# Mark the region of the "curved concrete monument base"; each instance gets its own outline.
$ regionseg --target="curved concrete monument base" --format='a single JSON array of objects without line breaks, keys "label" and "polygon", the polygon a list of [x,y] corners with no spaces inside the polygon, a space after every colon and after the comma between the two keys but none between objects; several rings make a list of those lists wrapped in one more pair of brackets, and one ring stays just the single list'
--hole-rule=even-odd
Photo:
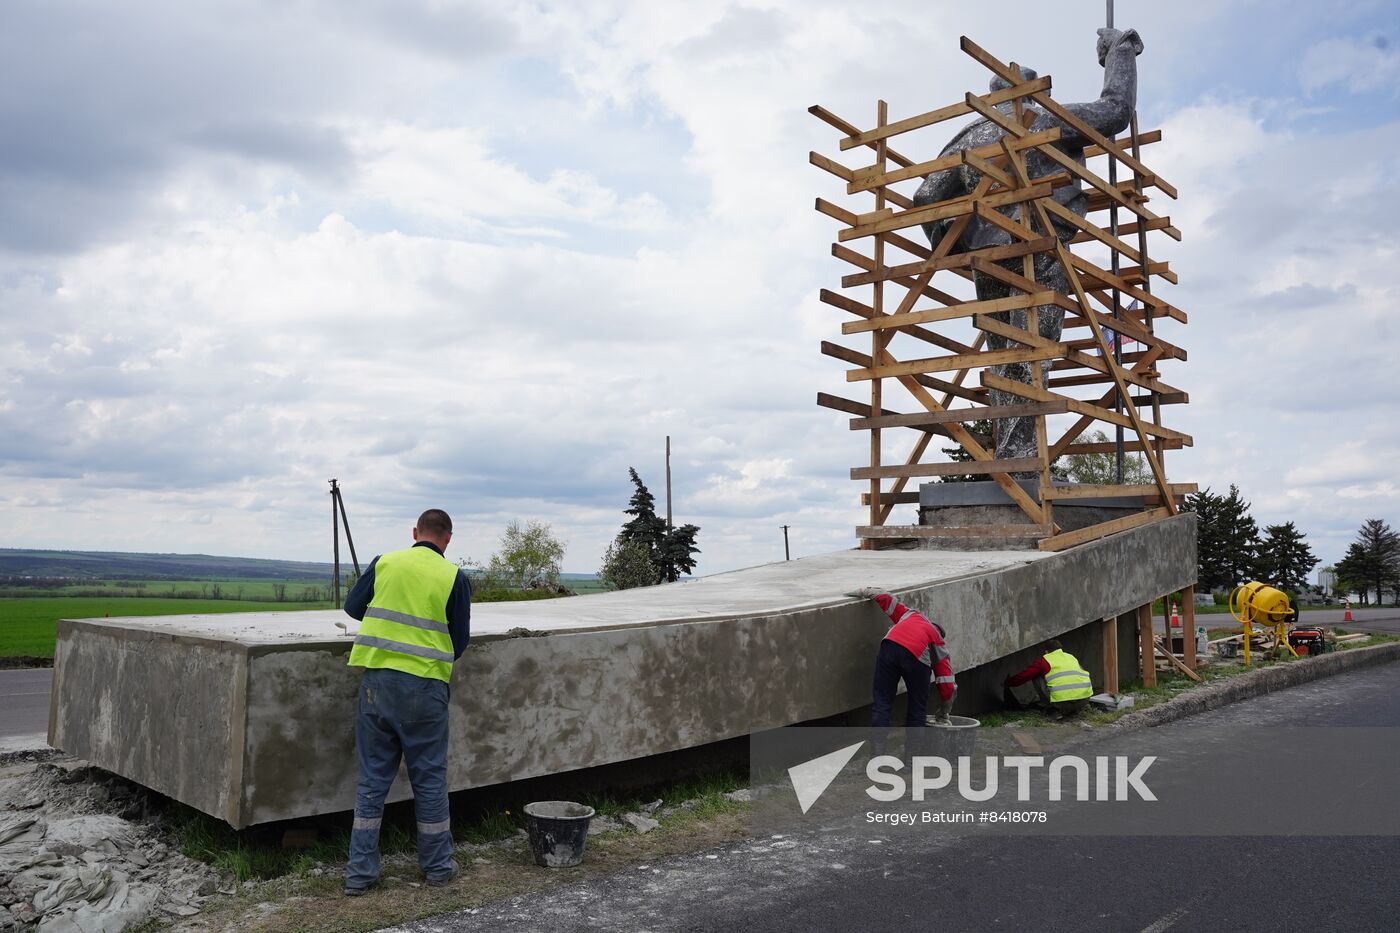
[{"label": "curved concrete monument base", "polygon": [[[641,590],[534,602],[475,605],[472,644],[456,667],[452,685],[450,786],[459,790],[641,758],[841,713],[869,703],[872,659],[889,622],[872,602],[843,595],[861,585],[885,588],[946,626],[956,669],[983,665],[1092,621],[1113,617],[1195,582],[1195,517],[1182,515],[1063,552],[843,551]],[[351,640],[334,626],[343,613],[318,612],[65,621],[59,624],[49,743],[241,828],[252,824],[352,809],[354,796],[353,722],[359,672],[346,666]],[[390,799],[411,796],[402,773]]]}]

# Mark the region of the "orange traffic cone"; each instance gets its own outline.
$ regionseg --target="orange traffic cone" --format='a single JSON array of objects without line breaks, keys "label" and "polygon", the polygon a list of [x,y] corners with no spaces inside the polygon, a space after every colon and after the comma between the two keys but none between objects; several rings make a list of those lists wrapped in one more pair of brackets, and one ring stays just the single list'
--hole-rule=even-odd
[{"label": "orange traffic cone", "polygon": [[1352,622],[1353,620],[1349,600],[1344,600],[1344,613],[1343,622]]},{"label": "orange traffic cone", "polygon": [[1170,620],[1170,626],[1175,629],[1182,627],[1182,622],[1178,610],[1178,605],[1173,602]]}]

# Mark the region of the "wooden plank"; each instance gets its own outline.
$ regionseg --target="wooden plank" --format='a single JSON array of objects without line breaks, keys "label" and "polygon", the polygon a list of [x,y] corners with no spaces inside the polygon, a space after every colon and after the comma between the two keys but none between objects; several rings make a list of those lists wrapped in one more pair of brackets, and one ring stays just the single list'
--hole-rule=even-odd
[{"label": "wooden plank", "polygon": [[1140,676],[1144,687],[1154,687],[1156,683],[1156,668],[1154,658],[1154,639],[1151,604],[1148,604],[1137,608],[1138,637],[1140,657]]},{"label": "wooden plank", "polygon": [[[1056,456],[1082,454],[1110,454],[1116,452],[1116,443],[1111,441],[1104,443],[1094,443],[1070,444],[1060,449]],[[1159,442],[1153,441],[1154,450],[1160,445],[1169,450],[1179,450],[1187,446],[1179,439],[1164,439]],[[1144,449],[1140,441],[1125,440],[1124,449],[1125,453],[1139,453]]]},{"label": "wooden plank", "polygon": [[[920,493],[916,491],[911,492],[899,491],[882,491],[880,495],[880,503],[885,507],[896,505],[918,504],[920,500]],[[861,493],[860,504],[864,506],[870,506],[870,493]]]},{"label": "wooden plank", "polygon": [[[904,329],[905,333],[931,344],[955,352],[967,352],[973,348],[924,328],[917,326],[909,326]],[[822,289],[819,296],[823,302],[865,318],[873,317],[874,311],[869,306],[827,289]]]},{"label": "wooden plank", "polygon": [[1044,524],[1006,524],[979,526],[865,526],[857,528],[857,536],[868,538],[957,538],[961,539],[991,537],[1042,538],[1050,533]]},{"label": "wooden plank", "polygon": [[[1158,142],[1162,139],[1162,130],[1153,130],[1140,133],[1136,141],[1139,145],[1146,145]],[[1092,158],[1104,156],[1107,150],[1095,144],[1085,147],[1084,152],[1085,158]],[[1132,145],[1134,141],[1132,137],[1119,137],[1113,141],[1120,149]]]},{"label": "wooden plank", "polygon": [[1103,692],[1116,696],[1119,692],[1119,670],[1117,624],[1116,616],[1102,620],[1102,649],[1104,669],[1103,674]]},{"label": "wooden plank", "polygon": [[995,473],[1028,472],[1036,470],[1040,464],[1036,458],[1014,458],[1003,460],[980,460],[950,463],[922,463],[851,468],[850,475],[853,480],[887,479],[901,477],[984,475]]},{"label": "wooden plank", "polygon": [[[890,123],[882,127],[850,135],[840,141],[840,148],[844,151],[942,122],[972,112],[964,103],[956,103],[938,109]],[[1047,75],[987,94],[983,99],[993,105],[1038,92],[1049,92],[1052,87],[1051,77]]]},{"label": "wooden plank", "polygon": [[[814,105],[808,108],[808,112],[830,125],[849,136],[859,132],[859,128],[818,105]],[[888,159],[902,166],[910,166],[914,164],[912,160],[892,150],[887,148],[885,154]],[[875,148],[873,144],[869,148]]]},{"label": "wooden plank", "polygon": [[[1078,485],[1070,487],[1058,486],[1040,489],[1041,499],[1068,500],[1126,496],[1145,496],[1159,494],[1156,484],[1126,484],[1124,485]],[[1174,496],[1198,492],[1197,484],[1192,483],[1169,484]]]},{"label": "wooden plank", "polygon": [[[1157,433],[1166,430],[1158,426],[1145,426],[1138,413],[1137,406],[1129,404],[1125,408],[1133,427],[1144,445],[1143,455],[1147,461],[1162,495],[1164,508],[1173,516],[1177,510],[1170,493],[1166,476],[1156,452],[1148,446],[1148,430],[1161,436],[1185,436],[1173,431],[1171,435]],[[1058,248],[1061,262],[1065,266],[1069,283],[1081,305],[1088,310],[1089,303],[1075,268],[1071,266],[1072,258],[1067,248],[1060,244]],[[1125,399],[1129,396],[1123,376],[1123,369],[1110,363],[1109,368],[1115,379],[1118,398]],[[1106,362],[1110,359],[1110,352],[1101,330],[1096,327],[1090,329],[1100,343],[1101,355]]]},{"label": "wooden plank", "polygon": [[1064,532],[1042,542],[1040,546],[1040,550],[1057,551],[1138,527],[1169,517],[1173,514],[1166,505],[1158,508],[1069,532]]},{"label": "wooden plank", "polygon": [[970,196],[921,207],[917,207],[896,213],[890,218],[869,223],[857,224],[838,232],[838,240],[844,242],[955,217],[972,212],[973,202],[992,208],[1014,204],[1051,195],[1053,188],[1047,184],[1039,184],[1031,187],[989,194],[974,202]]},{"label": "wooden plank", "polygon": [[[1136,221],[1119,224],[1119,237],[1136,234],[1143,222]],[[1170,217],[1159,217],[1153,220],[1145,222],[1147,231],[1162,229],[1171,225]],[[1087,232],[1081,232],[1069,241],[1072,245],[1089,242],[1093,239]],[[1093,224],[1086,219],[1085,223]]]},{"label": "wooden plank", "polygon": [[[902,277],[894,280],[896,284],[907,289],[915,290],[921,295],[945,305],[961,304],[963,300],[925,283],[920,283],[915,277]],[[864,269],[873,270],[876,266],[873,259],[839,244],[832,244],[832,256]],[[937,341],[941,346],[946,339],[939,335]],[[870,317],[874,317],[873,310]]]},{"label": "wooden plank", "polygon": [[[1142,175],[1155,175],[1138,160],[1129,154],[1120,146],[1086,124],[1044,92],[1031,95],[1033,99],[1052,115],[1071,127],[1088,141],[1129,166],[1135,172]],[[1007,65],[996,59],[967,37],[963,35],[959,41],[963,51],[1010,83],[1018,83],[1023,77]],[[1159,186],[1173,198],[1178,196],[1176,188],[1159,179]]]},{"label": "wooden plank", "polygon": [[[1168,303],[1146,291],[1137,288],[1125,280],[1077,255],[1071,254],[1073,268],[1090,273],[1094,279],[1108,287],[1115,288],[1149,306],[1161,306],[1167,310],[1169,316],[1183,324],[1189,323],[1185,314]],[[1089,307],[1086,300],[1085,306]]]},{"label": "wooden plank", "polygon": [[[984,367],[1017,362],[1034,362],[1051,359],[1060,355],[1057,349],[1036,348],[1023,350],[1007,349],[920,359],[902,362],[896,361],[871,368],[859,368],[846,371],[847,382],[856,382],[879,378],[947,371],[975,367]],[[1042,401],[1048,399],[1032,399]]]},{"label": "wooden plank", "polygon": [[985,314],[997,313],[1053,303],[1054,291],[1044,291],[1029,295],[1015,295],[1004,298],[981,301],[958,302],[950,307],[906,312],[899,312],[880,318],[842,323],[842,334],[850,334],[876,330],[897,329],[917,324],[932,323]]},{"label": "wooden plank", "polygon": [[1183,624],[1184,652],[1184,664],[1193,671],[1197,668],[1196,643],[1196,615],[1195,592],[1194,586],[1189,586],[1179,592],[1182,601],[1181,608],[1181,613]]},{"label": "wooden plank", "polygon": [[[850,168],[815,151],[809,151],[809,163],[826,171],[849,183],[854,179],[854,173]],[[892,203],[905,208],[914,206],[912,199],[891,188],[886,188],[885,192],[886,196]]]},{"label": "wooden plank", "polygon": [[961,154],[963,164],[984,175],[992,178],[999,184],[1007,188],[1014,188],[1018,186],[1016,180],[993,162],[989,160],[976,155],[964,149]]},{"label": "wooden plank", "polygon": [[1049,402],[968,408],[949,410],[937,413],[928,412],[882,416],[874,418],[868,416],[853,418],[850,423],[850,430],[863,430],[872,427],[919,427],[984,420],[993,420],[1041,415],[1065,413],[1068,409],[1063,402]]},{"label": "wooden plank", "polygon": [[[1103,179],[1052,144],[1035,147],[1037,151],[1067,171],[1087,182],[1106,196],[1144,219],[1149,220],[1157,216],[1139,204],[1139,199]],[[990,122],[1000,127],[1009,135],[1019,138],[1029,135],[1029,131],[1014,119],[992,107],[988,107],[970,93],[964,96],[967,104]],[[1131,182],[1126,186],[1131,190]]]},{"label": "wooden plank", "polygon": [[1140,261],[1140,253],[1120,239],[1070,210],[1052,198],[1043,200],[1043,207],[1059,219],[1081,231],[1082,235],[1098,242],[1127,256],[1135,262]]},{"label": "wooden plank", "polygon": [[1193,670],[1176,657],[1167,647],[1154,638],[1153,645],[1157,653],[1161,655],[1177,670],[1196,682],[1202,682],[1202,678]]},{"label": "wooden plank", "polygon": [[871,362],[871,356],[828,341],[822,341],[820,345],[820,352],[824,355],[856,365],[868,367]]},{"label": "wooden plank", "polygon": [[[1058,457],[1065,447],[1076,442],[1085,429],[1094,422],[1094,418],[1087,416],[1081,416],[1071,428],[1067,430],[1055,444],[1051,446],[1050,453],[1051,459]],[[1139,373],[1150,370],[1160,351],[1156,348],[1151,348],[1143,358],[1132,367],[1132,371]],[[1116,386],[1099,398],[1095,404],[1105,406],[1113,403],[1116,396]]]},{"label": "wooden plank", "polygon": [[[1012,477],[1005,473],[992,473],[992,478],[1033,523],[1045,521],[1044,508],[1024,490]],[[937,413],[946,409],[922,386],[922,381],[932,377],[922,376],[903,376],[898,378],[909,393],[929,411]],[[948,426],[953,437],[971,457],[979,461],[994,460],[994,454],[988,451],[961,425],[955,423]],[[880,361],[893,361],[893,357],[885,351]]]},{"label": "wooden plank", "polygon": [[[870,417],[871,408],[868,403],[855,401],[823,392],[817,392],[817,404],[822,407],[866,418]],[[899,414],[885,409],[885,416],[895,416]]]},{"label": "wooden plank", "polygon": [[[968,254],[953,255],[880,268],[870,272],[854,273],[842,277],[841,286],[845,288],[855,287],[879,281],[922,274],[928,272],[939,271],[968,265],[971,260]],[[1028,254],[1052,251],[1057,240],[1053,237],[1041,237],[1034,240],[1006,245],[987,247],[977,250],[976,255],[991,261],[1020,257]]]},{"label": "wooden plank", "polygon": [[[998,376],[989,372],[982,372],[981,383],[987,388],[1012,393],[1032,401],[1064,401],[1070,412],[1096,420],[1136,430],[1134,419],[1136,406],[1128,406],[1130,415],[1121,415],[1112,410],[1093,403],[1071,398],[1024,383]],[[1181,440],[1189,445],[1192,440],[1189,435],[1158,425],[1146,423],[1143,429],[1154,436]],[[1052,454],[1059,455],[1052,449]]]},{"label": "wooden plank", "polygon": [[[931,160],[888,171],[881,171],[874,165],[853,170],[855,181],[847,185],[847,193],[851,195],[904,181],[923,177],[936,172],[959,167],[962,163],[961,153],[954,153]],[[1061,137],[1060,129],[1056,128],[1031,134],[1013,141],[1013,147],[1018,149],[1053,143]],[[985,158],[991,158],[1001,154],[1000,143],[992,143],[966,151]]]}]

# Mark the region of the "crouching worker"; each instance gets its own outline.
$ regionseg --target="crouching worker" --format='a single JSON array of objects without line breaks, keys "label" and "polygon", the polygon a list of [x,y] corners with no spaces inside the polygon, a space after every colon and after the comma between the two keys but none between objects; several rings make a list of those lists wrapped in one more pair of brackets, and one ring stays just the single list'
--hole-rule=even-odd
[{"label": "crouching worker", "polygon": [[360,687],[355,728],[358,782],[344,893],[349,896],[362,895],[379,881],[380,870],[379,835],[385,800],[403,759],[414,792],[419,862],[429,886],[446,885],[456,874],[450,825],[447,779],[449,684],[454,663],[468,645],[471,588],[467,576],[443,556],[452,536],[451,518],[442,510],[430,509],[418,518],[411,547],[377,556],[346,597],[345,612],[361,621],[348,664],[365,669]]},{"label": "crouching worker", "polygon": [[856,595],[874,599],[894,623],[882,640],[877,655],[874,675],[872,727],[886,727],[890,725],[892,706],[899,682],[903,680],[907,693],[906,726],[927,727],[928,705],[931,681],[937,686],[939,698],[934,713],[939,720],[946,720],[951,711],[956,694],[956,686],[949,655],[945,647],[943,629],[920,613],[900,604],[889,594],[863,588]]},{"label": "crouching worker", "polygon": [[1044,645],[1045,654],[1022,671],[1005,679],[1005,702],[1013,708],[1037,708],[1049,712],[1053,717],[1062,718],[1075,715],[1085,707],[1093,693],[1091,675],[1082,669],[1076,658],[1064,650],[1059,640],[1052,639]]}]

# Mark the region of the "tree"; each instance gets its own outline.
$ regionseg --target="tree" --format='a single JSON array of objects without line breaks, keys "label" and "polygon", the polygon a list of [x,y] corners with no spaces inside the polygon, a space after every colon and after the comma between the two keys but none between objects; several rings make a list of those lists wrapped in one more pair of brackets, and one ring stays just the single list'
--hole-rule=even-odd
[{"label": "tree", "polygon": [[[982,447],[990,449],[994,448],[993,422],[989,419],[966,422],[963,426]],[[974,458],[959,444],[951,447],[939,448],[953,463],[963,463],[972,462]],[[983,475],[962,474],[939,477],[938,481],[945,483],[968,482],[988,479]]]},{"label": "tree", "polygon": [[1257,566],[1259,541],[1257,524],[1248,514],[1250,505],[1242,499],[1237,487],[1232,484],[1228,496],[1213,495],[1209,489],[1186,497],[1184,509],[1198,515],[1198,586],[1212,590],[1228,588],[1250,581]]},{"label": "tree", "polygon": [[1367,601],[1367,590],[1376,592],[1377,605],[1382,604],[1384,591],[1388,589],[1392,591],[1394,601],[1400,605],[1400,535],[1381,519],[1368,519],[1359,530],[1357,538],[1338,567],[1339,579],[1344,574],[1349,583],[1362,593],[1363,602]]},{"label": "tree", "polygon": [[657,549],[656,558],[663,577],[673,583],[682,575],[691,573],[697,564],[693,554],[699,553],[699,549],[695,545],[695,539],[699,529],[695,524],[685,524],[674,528],[666,535]]},{"label": "tree", "polygon": [[652,561],[649,549],[640,543],[619,535],[607,548],[599,574],[600,580],[612,589],[619,590],[652,585],[660,582],[660,576]]},{"label": "tree", "polygon": [[1259,547],[1258,574],[1264,581],[1282,589],[1295,593],[1306,592],[1308,588],[1307,578],[1318,560],[1293,522],[1267,526],[1264,537]]},{"label": "tree", "polygon": [[[1118,485],[1116,453],[1085,453],[1067,455],[1057,461],[1067,479],[1080,483],[1096,485]],[[1144,458],[1139,454],[1125,454],[1123,484],[1154,484],[1155,479]],[[1083,432],[1074,443],[1108,443],[1110,438],[1102,431]]]},{"label": "tree", "polygon": [[675,582],[681,575],[692,571],[697,563],[693,555],[701,552],[694,543],[700,527],[690,524],[668,529],[665,520],[656,515],[654,498],[634,468],[629,467],[629,474],[635,488],[625,513],[634,517],[624,524],[617,539],[630,542],[645,548],[656,572],[657,581]]},{"label": "tree", "polygon": [[487,573],[514,588],[554,588],[558,586],[561,564],[566,548],[565,544],[552,535],[550,527],[547,523],[531,519],[523,528],[518,520],[513,520],[507,525],[500,542],[500,551],[492,556]]}]

